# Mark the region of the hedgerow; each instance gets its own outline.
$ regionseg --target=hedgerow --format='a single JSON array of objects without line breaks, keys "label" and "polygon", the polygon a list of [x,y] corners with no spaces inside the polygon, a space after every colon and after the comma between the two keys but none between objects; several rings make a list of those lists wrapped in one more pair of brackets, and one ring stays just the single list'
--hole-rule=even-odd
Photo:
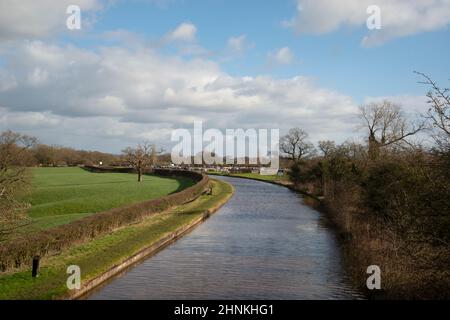
[{"label": "hedgerow", "polygon": [[[153,174],[164,176],[178,176],[189,177],[198,183],[182,191],[165,196],[161,198],[130,205],[122,208],[117,208],[91,215],[61,226],[23,236],[2,244],[0,248],[0,271],[4,272],[15,268],[19,268],[30,264],[34,256],[44,256],[56,254],[73,245],[88,241],[100,235],[106,234],[120,227],[135,223],[140,221],[145,217],[194,200],[203,193],[208,184],[209,180],[207,176],[195,172],[176,170],[167,170],[159,169],[153,171]],[[116,169],[110,168],[86,167],[87,170],[99,172],[130,172],[129,168],[120,168]]]}]

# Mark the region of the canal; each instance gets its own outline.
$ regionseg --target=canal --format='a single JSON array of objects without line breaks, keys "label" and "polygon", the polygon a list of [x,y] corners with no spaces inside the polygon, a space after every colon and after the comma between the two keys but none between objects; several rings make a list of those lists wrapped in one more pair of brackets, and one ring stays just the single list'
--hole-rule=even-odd
[{"label": "canal", "polygon": [[219,177],[235,186],[235,193],[229,202],[204,223],[191,232],[162,251],[136,265],[91,293],[87,299],[350,299],[361,298],[360,294],[352,288],[342,268],[341,249],[333,231],[325,225],[323,215],[304,204],[302,198],[297,194],[283,187],[253,180],[225,177]]}]

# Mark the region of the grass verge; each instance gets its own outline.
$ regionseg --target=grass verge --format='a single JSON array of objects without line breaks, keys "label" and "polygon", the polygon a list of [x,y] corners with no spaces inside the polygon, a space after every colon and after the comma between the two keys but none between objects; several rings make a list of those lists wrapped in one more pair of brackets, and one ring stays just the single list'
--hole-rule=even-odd
[{"label": "grass verge", "polygon": [[153,215],[134,225],[125,227],[107,235],[98,238],[86,244],[75,246],[56,256],[43,258],[41,262],[40,274],[38,278],[32,278],[30,269],[0,276],[0,299],[55,299],[68,297],[70,293],[66,286],[67,275],[66,270],[68,265],[77,265],[81,268],[82,284],[90,281],[107,271],[112,267],[121,263],[144,248],[150,246],[171,233],[200,217],[207,211],[216,208],[227,201],[233,192],[232,186],[222,181],[212,180],[212,195],[203,195],[194,201],[166,212]]}]

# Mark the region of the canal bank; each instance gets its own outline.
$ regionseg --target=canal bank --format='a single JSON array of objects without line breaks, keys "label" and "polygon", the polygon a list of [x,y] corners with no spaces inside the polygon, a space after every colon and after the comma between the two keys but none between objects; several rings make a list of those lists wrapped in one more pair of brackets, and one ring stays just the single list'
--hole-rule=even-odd
[{"label": "canal bank", "polygon": [[259,181],[260,181],[285,187],[295,192],[299,193],[316,201],[319,202],[321,201],[321,198],[313,194],[311,194],[303,190],[300,190],[294,186],[294,184],[290,181],[288,177],[284,176],[281,178],[277,176],[273,177],[274,176],[268,176],[257,174],[224,174],[213,172],[208,172],[208,175],[213,176],[226,176]]},{"label": "canal bank", "polygon": [[236,190],[235,195],[208,222],[201,225],[169,247],[130,269],[118,278],[114,278],[104,286],[93,291],[88,299],[354,299],[363,297],[351,284],[342,267],[341,249],[333,231],[329,229],[322,214],[307,206],[298,194],[284,187],[257,181],[227,177],[217,177],[223,181],[233,184]]},{"label": "canal bank", "polygon": [[[218,210],[232,197],[234,190],[232,186],[222,182],[212,181],[212,188],[210,197],[217,196],[212,205],[202,212],[194,219],[166,235],[156,242],[144,248],[137,253],[131,256],[120,263],[112,267],[107,271],[84,284],[82,288],[70,294],[68,298],[71,299],[79,299],[86,295],[100,285],[131,267],[145,258],[149,258],[153,255],[162,250],[192,230],[207,219]],[[190,206],[181,207],[176,209],[182,213],[187,213],[194,208]],[[203,199],[198,199],[194,201],[193,205],[197,206],[201,203]]]},{"label": "canal bank", "polygon": [[[76,291],[68,290],[66,283],[69,276],[66,272],[68,266],[75,265],[80,267],[82,291],[86,291],[86,287],[90,289],[99,283],[94,279],[100,279],[104,280],[115,274],[114,268],[120,266],[131,258],[143,252],[143,248],[151,247],[156,250],[167,243],[161,240],[168,240],[172,235],[174,239],[180,236],[205,219],[232,196],[233,190],[231,186],[219,181],[212,181],[213,185],[211,195],[204,194],[195,200],[167,211],[152,215],[139,223],[121,228],[109,234],[96,238],[90,242],[72,247],[56,256],[49,256],[42,259],[39,277],[35,278],[30,277],[31,271],[27,270],[0,276],[0,299],[68,299],[80,296]],[[152,249],[145,252],[152,255]]]}]

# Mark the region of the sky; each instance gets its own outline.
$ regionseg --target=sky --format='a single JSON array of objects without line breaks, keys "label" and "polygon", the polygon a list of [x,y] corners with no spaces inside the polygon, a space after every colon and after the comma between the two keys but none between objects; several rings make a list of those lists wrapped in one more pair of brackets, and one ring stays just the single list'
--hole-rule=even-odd
[{"label": "sky", "polygon": [[[165,147],[169,146],[171,131],[180,128],[193,128],[193,121],[202,120],[205,128],[230,129],[245,128],[277,128],[284,134],[291,127],[301,127],[309,133],[312,141],[331,139],[339,142],[362,137],[363,132],[355,131],[358,124],[358,105],[387,98],[401,105],[411,117],[426,109],[426,87],[418,82],[422,79],[413,71],[425,72],[443,86],[449,86],[450,70],[450,0],[267,0],[263,1],[207,0],[0,0],[0,131],[8,129],[36,136],[44,143],[118,153],[127,146],[149,140]],[[66,11],[70,4],[81,8],[81,29],[69,30],[66,23],[70,15]],[[369,30],[366,21],[371,15],[366,9],[375,4],[380,10],[381,29]]]}]

